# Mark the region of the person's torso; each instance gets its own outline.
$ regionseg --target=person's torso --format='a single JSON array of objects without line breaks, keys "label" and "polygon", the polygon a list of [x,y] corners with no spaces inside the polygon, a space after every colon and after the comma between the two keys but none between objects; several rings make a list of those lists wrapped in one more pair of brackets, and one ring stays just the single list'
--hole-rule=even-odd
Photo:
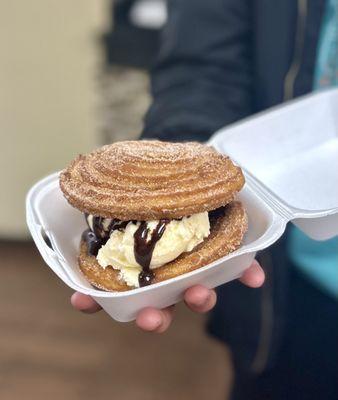
[{"label": "person's torso", "polygon": [[253,77],[254,86],[253,101],[254,112],[260,111],[290,99],[307,93],[312,90],[318,40],[319,38],[322,18],[325,8],[326,0],[255,0],[253,8],[253,58],[254,62]]},{"label": "person's torso", "polygon": [[[337,85],[338,79],[335,57],[338,57],[337,35],[338,17],[336,0],[290,0],[269,2],[262,0],[257,0],[255,4],[253,29],[254,33],[254,48],[253,52],[254,64],[254,109],[258,111],[312,91]],[[292,225],[289,231],[286,253],[295,266],[301,270],[317,285],[327,292],[337,296],[338,268],[338,238],[334,238],[330,241],[320,242],[312,240]],[[329,66],[332,73],[326,73]]]}]

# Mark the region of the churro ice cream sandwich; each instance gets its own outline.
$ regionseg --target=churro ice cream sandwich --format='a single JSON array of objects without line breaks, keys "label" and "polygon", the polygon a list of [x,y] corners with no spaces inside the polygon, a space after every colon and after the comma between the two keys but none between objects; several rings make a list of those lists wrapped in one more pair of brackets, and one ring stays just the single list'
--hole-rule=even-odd
[{"label": "churro ice cream sandwich", "polygon": [[175,143],[156,141],[123,141],[104,146],[86,155],[79,155],[60,175],[60,187],[69,203],[83,213],[88,227],[82,234],[78,260],[80,269],[91,284],[100,289],[110,291],[123,291],[133,289],[166,280],[202,267],[236,250],[241,244],[247,228],[247,217],[243,205],[234,199],[245,183],[241,169],[233,164],[229,157],[219,153],[212,147],[195,142]]}]

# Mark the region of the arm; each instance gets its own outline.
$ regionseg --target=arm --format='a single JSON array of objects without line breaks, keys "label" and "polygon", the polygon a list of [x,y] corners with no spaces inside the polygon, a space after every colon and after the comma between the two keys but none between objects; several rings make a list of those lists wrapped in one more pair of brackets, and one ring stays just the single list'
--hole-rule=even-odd
[{"label": "arm", "polygon": [[162,42],[157,64],[153,71],[151,83],[153,102],[145,117],[145,126],[142,134],[143,138],[157,137],[163,140],[206,140],[214,132],[221,127],[249,115],[252,111],[251,102],[252,83],[251,28],[251,2],[247,0],[169,0],[169,19],[162,35]]}]

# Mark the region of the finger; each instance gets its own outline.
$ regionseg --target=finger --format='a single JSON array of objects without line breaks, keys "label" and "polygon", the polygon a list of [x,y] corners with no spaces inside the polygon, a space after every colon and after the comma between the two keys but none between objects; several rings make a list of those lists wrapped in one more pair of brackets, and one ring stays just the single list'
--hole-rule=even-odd
[{"label": "finger", "polygon": [[263,285],[265,279],[265,275],[264,271],[260,265],[256,260],[254,260],[250,267],[245,271],[240,279],[241,282],[247,286],[254,288],[257,288]]},{"label": "finger", "polygon": [[217,299],[216,292],[205,287],[201,285],[197,285],[188,289],[185,293],[184,298],[185,302],[190,309],[195,312],[202,313],[208,312],[215,306]]},{"label": "finger", "polygon": [[90,296],[77,292],[75,292],[71,297],[71,303],[74,308],[80,311],[87,313],[94,313],[100,310],[101,310],[101,306],[96,303]]},{"label": "finger", "polygon": [[174,306],[173,306],[160,310],[153,308],[146,308],[139,312],[136,319],[136,325],[140,328],[145,331],[151,332],[162,333],[166,331],[169,327],[172,321],[174,312]]}]

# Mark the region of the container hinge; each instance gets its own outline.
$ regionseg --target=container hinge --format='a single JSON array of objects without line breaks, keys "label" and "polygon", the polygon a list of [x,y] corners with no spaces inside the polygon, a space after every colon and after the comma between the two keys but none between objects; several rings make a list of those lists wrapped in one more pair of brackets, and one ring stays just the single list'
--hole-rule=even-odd
[{"label": "container hinge", "polygon": [[247,184],[251,186],[254,189],[255,193],[277,213],[284,219],[289,222],[293,217],[293,213],[291,209],[277,196],[262,183],[253,176],[248,172],[244,170]]}]

